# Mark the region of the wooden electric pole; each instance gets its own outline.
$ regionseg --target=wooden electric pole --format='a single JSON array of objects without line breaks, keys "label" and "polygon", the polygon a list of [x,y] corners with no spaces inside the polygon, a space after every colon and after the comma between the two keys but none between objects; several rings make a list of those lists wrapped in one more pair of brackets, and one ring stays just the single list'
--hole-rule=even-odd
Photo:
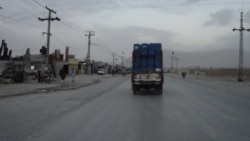
[{"label": "wooden electric pole", "polygon": [[41,21],[48,21],[47,36],[47,42],[46,57],[46,66],[48,66],[49,62],[49,56],[50,42],[50,38],[51,34],[50,31],[51,21],[58,20],[56,21],[60,21],[60,19],[58,17],[54,18],[51,17],[51,13],[57,14],[56,13],[55,11],[51,9],[46,6],[45,8],[49,11],[48,18],[37,18]]},{"label": "wooden electric pole", "polygon": [[90,74],[91,72],[91,65],[90,54],[91,40],[91,36],[94,36],[96,34],[92,33],[95,31],[87,31],[87,34],[85,34],[88,38],[88,51],[86,60],[87,66],[87,73]]}]

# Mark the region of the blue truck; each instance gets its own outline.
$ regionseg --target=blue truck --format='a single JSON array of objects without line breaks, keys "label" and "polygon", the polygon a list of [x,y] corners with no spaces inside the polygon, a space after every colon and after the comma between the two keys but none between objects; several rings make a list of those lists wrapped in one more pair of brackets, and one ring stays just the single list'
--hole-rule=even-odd
[{"label": "blue truck", "polygon": [[163,88],[164,79],[163,68],[163,58],[162,47],[161,43],[145,43],[141,44],[134,44],[133,46],[132,61],[132,71],[131,80],[133,93],[136,94],[140,92],[142,90],[149,90],[153,89],[156,93],[162,94]]}]

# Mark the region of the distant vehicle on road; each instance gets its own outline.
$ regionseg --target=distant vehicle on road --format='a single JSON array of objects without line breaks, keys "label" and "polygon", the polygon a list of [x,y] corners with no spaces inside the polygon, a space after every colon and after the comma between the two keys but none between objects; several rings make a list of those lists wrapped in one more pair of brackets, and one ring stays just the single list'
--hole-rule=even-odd
[{"label": "distant vehicle on road", "polygon": [[97,74],[102,75],[106,74],[105,73],[104,69],[99,69],[97,72]]},{"label": "distant vehicle on road", "polygon": [[132,88],[134,95],[142,89],[147,89],[145,90],[153,89],[160,94],[162,94],[163,86],[164,79],[163,68],[162,52],[161,43],[152,43],[148,44],[134,44],[133,54],[132,61],[132,79],[131,77],[132,84]]}]

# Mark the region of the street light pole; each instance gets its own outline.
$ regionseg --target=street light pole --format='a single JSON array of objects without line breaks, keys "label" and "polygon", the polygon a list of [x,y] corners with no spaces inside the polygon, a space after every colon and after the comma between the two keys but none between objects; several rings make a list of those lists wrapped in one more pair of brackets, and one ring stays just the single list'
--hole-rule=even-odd
[{"label": "street light pole", "polygon": [[114,70],[114,65],[115,57],[115,53],[112,53],[113,57],[113,61],[112,70]]},{"label": "street light pole", "polygon": [[124,51],[122,51],[121,64],[122,67],[124,67]]},{"label": "street light pole", "polygon": [[176,62],[176,72],[178,68],[177,66],[177,62],[179,61],[179,58],[174,57],[174,58]]}]

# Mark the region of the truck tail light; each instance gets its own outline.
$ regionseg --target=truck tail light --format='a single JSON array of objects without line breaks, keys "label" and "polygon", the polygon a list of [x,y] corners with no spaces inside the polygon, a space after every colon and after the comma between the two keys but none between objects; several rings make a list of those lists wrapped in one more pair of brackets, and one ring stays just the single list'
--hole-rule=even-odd
[{"label": "truck tail light", "polygon": [[158,74],[156,78],[157,79],[161,79],[161,74]]},{"label": "truck tail light", "polygon": [[136,74],[135,75],[134,73],[133,78],[136,79]]}]

